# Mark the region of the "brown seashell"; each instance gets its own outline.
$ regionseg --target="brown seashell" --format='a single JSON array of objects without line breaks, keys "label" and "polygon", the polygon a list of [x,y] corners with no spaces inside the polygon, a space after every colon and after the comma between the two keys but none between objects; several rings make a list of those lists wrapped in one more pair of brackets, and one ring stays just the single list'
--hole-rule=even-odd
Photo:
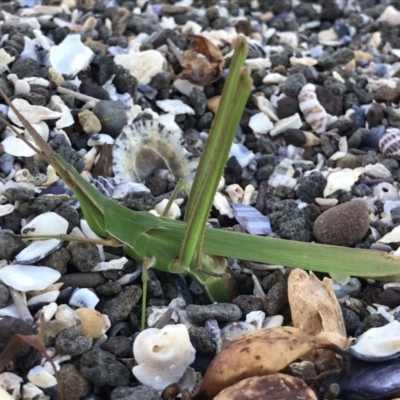
[{"label": "brown seashell", "polygon": [[400,129],[388,129],[386,133],[383,135],[379,141],[379,147],[381,152],[384,157],[390,158],[394,158],[400,160]]}]

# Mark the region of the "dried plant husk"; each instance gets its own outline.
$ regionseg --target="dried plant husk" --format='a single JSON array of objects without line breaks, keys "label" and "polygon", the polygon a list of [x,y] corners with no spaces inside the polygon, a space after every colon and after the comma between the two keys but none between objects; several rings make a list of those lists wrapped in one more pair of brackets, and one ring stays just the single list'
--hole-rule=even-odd
[{"label": "dried plant husk", "polygon": [[206,372],[198,394],[193,399],[198,400],[205,400],[212,399],[224,389],[246,378],[271,374],[281,371],[292,362],[313,350],[320,348],[332,350],[347,360],[346,355],[340,348],[323,338],[308,334],[297,328],[285,326],[276,328],[256,330],[245,334],[236,339],[216,356]]},{"label": "dried plant husk", "polygon": [[187,35],[193,40],[195,47],[184,52],[181,64],[184,69],[181,78],[187,80],[193,84],[204,86],[208,85],[220,79],[225,63],[225,61],[220,50],[209,40],[204,37],[196,35]]}]

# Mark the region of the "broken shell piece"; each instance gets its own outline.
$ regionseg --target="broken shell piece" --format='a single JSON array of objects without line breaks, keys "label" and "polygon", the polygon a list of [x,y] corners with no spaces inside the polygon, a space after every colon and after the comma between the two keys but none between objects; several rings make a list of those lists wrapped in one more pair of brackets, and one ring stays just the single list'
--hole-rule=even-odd
[{"label": "broken shell piece", "polygon": [[317,133],[322,133],[326,131],[326,127],[328,122],[328,115],[324,107],[320,103],[317,97],[316,92],[316,86],[312,84],[306,84],[301,90],[298,96],[299,107],[303,114],[307,122],[313,129]]},{"label": "broken shell piece", "polygon": [[242,226],[251,234],[258,235],[267,235],[273,232],[272,231],[269,218],[260,213],[257,209],[251,206],[237,203],[233,203],[232,206],[235,218],[239,223]]},{"label": "broken shell piece", "polygon": [[247,322],[239,321],[237,322],[229,323],[222,329],[221,334],[222,332],[221,338],[217,342],[217,353],[218,353],[228,346],[232,341],[246,333],[256,330],[256,328],[254,324]]},{"label": "broken shell piece", "polygon": [[226,215],[230,218],[234,218],[234,214],[232,209],[226,197],[219,192],[217,192],[214,197],[213,206],[218,210],[221,215]]},{"label": "broken shell piece", "polygon": [[121,270],[128,261],[127,257],[122,257],[122,258],[110,260],[109,262],[103,261],[97,264],[92,270],[92,272],[106,271],[109,270]]},{"label": "broken shell piece", "polygon": [[38,241],[32,242],[29,246],[22,250],[15,258],[16,261],[21,264],[33,264],[45,257],[53,253],[62,246],[62,241],[55,239],[48,239],[50,240]]},{"label": "broken shell piece", "polygon": [[50,49],[49,60],[52,67],[61,74],[70,75],[74,76],[87,67],[93,59],[95,55],[91,49],[82,43],[80,34],[70,34],[58,45],[52,46]]},{"label": "broken shell piece", "polygon": [[272,105],[270,101],[264,97],[265,96],[261,93],[256,93],[255,96],[259,109],[269,117],[271,121],[275,122],[279,122],[279,118],[276,113],[275,109]]},{"label": "broken shell piece", "polygon": [[134,342],[133,349],[134,357],[138,364],[131,371],[140,382],[157,390],[162,390],[168,385],[179,381],[195,358],[195,350],[190,341],[188,331],[185,325],[179,324],[175,325],[167,325],[162,329],[150,328],[143,331],[137,336]]},{"label": "broken shell piece", "polygon": [[114,159],[113,167],[115,178],[118,183],[125,182],[137,182],[141,183],[147,180],[157,169],[168,169],[178,180],[183,179],[190,187],[193,180],[197,162],[188,158],[190,154],[183,146],[183,140],[181,134],[171,132],[152,121],[140,121],[129,126],[125,126],[122,132],[118,137],[115,142],[113,153]]},{"label": "broken shell piece", "polygon": [[40,400],[45,397],[44,396],[43,391],[40,389],[35,385],[29,382],[25,384],[24,384],[22,388],[23,396],[22,398],[25,400]]},{"label": "broken shell piece", "polygon": [[355,357],[362,360],[375,362],[389,360],[398,357],[400,353],[400,323],[396,320],[395,320],[381,327],[370,329],[357,338],[355,345],[349,347],[347,351]]},{"label": "broken shell piece", "polygon": [[292,165],[292,161],[286,157],[276,166],[268,181],[268,184],[276,189],[280,185],[292,188],[296,187],[297,181],[294,177],[295,171]]},{"label": "broken shell piece", "polygon": [[4,204],[0,205],[0,217],[10,214],[14,211],[15,207],[14,205],[10,204]]},{"label": "broken shell piece", "polygon": [[[11,372],[4,372],[0,374],[0,387],[1,387],[11,393],[12,395],[15,399],[19,399],[20,397],[20,388],[21,384],[23,381],[23,379],[17,375]],[[3,398],[0,394],[0,398],[3,400]]]},{"label": "broken shell piece", "polygon": [[261,112],[256,114],[251,117],[249,122],[249,126],[253,131],[256,134],[266,134],[272,130],[274,126],[273,125],[273,124],[269,118],[265,113]]},{"label": "broken shell piece", "polygon": [[325,198],[332,194],[340,190],[345,191],[350,191],[355,182],[357,181],[359,176],[363,171],[359,169],[351,169],[347,168],[342,170],[330,173],[327,180],[327,184],[325,188],[323,194]]},{"label": "broken shell piece", "polygon": [[303,147],[311,147],[320,145],[321,141],[322,140],[311,132],[305,131],[303,131],[306,140],[305,141],[302,146]]},{"label": "broken shell piece", "polygon": [[90,290],[86,288],[82,288],[74,291],[69,301],[69,305],[72,306],[84,308],[90,308],[94,309],[98,302],[100,301],[96,294]]},{"label": "broken shell piece", "polygon": [[21,234],[29,236],[51,236],[66,234],[68,229],[69,222],[59,215],[53,212],[46,212],[36,217],[29,223],[22,228]]},{"label": "broken shell piece", "polygon": [[[31,123],[35,124],[40,122],[44,120],[48,120],[57,119],[62,117],[62,113],[54,111],[42,106],[30,105],[29,102],[23,99],[17,98],[12,101],[13,104],[26,119]],[[23,124],[19,120],[13,111],[10,106],[8,112],[8,116],[11,121],[18,126],[23,127]]]},{"label": "broken shell piece", "polygon": [[6,69],[7,65],[14,61],[15,59],[15,57],[14,56],[10,56],[2,47],[0,50],[0,71],[2,72]]},{"label": "broken shell piece", "polygon": [[27,377],[29,381],[40,388],[45,388],[43,389],[54,387],[57,385],[57,381],[55,377],[51,374],[43,367],[39,365],[34,367],[28,372],[28,373]]},{"label": "broken shell piece", "polygon": [[233,184],[226,187],[225,191],[228,195],[233,203],[241,203],[241,201],[243,198],[244,194],[244,190],[237,184]]},{"label": "broken shell piece", "polygon": [[280,84],[286,81],[287,77],[284,76],[278,73],[270,73],[266,75],[263,80],[263,83],[268,84]]},{"label": "broken shell piece", "polygon": [[104,329],[105,323],[104,317],[101,313],[96,310],[89,308],[79,308],[74,312],[78,315],[82,322],[81,334],[97,339],[105,333]]},{"label": "broken shell piece", "polygon": [[369,164],[364,167],[365,171],[365,174],[372,178],[390,178],[392,175],[390,171],[383,165],[379,163],[375,163],[377,164]]},{"label": "broken shell piece", "polygon": [[118,55],[114,57],[114,61],[116,65],[120,65],[125,68],[128,69],[132,76],[136,78],[141,85],[148,85],[153,77],[162,71],[165,62],[164,58],[159,51],[153,50],[149,50],[131,54]]},{"label": "broken shell piece", "polygon": [[53,95],[51,98],[49,105],[54,109],[58,111],[62,114],[61,118],[56,122],[56,127],[57,129],[61,129],[67,127],[68,127],[74,124],[74,119],[71,112],[70,108],[65,104],[61,97],[57,95]]},{"label": "broken shell piece", "polygon": [[393,243],[399,243],[400,241],[400,226],[396,226],[392,231],[388,233],[378,240],[378,243],[388,243],[386,244]]},{"label": "broken shell piece", "polygon": [[[18,138],[13,136],[10,136],[6,138],[1,142],[4,152],[10,155],[17,157],[31,157],[33,156],[37,153],[32,149],[22,140]],[[31,141],[32,145],[35,145],[32,143]]]},{"label": "broken shell piece", "polygon": [[54,283],[60,278],[61,274],[56,270],[46,267],[32,266],[15,264],[6,266],[0,269],[0,278],[6,285],[23,292],[34,290],[42,290]]},{"label": "broken shell piece", "polygon": [[[168,212],[165,216],[172,219],[179,219],[181,215],[181,211],[178,204],[177,204],[176,200],[172,202],[171,206],[168,211]],[[167,199],[163,199],[162,201],[155,206],[155,210],[158,214],[158,215],[162,216],[164,212],[169,200]],[[178,199],[181,204],[183,199]]]},{"label": "broken shell piece", "polygon": [[298,129],[302,126],[302,122],[299,114],[297,113],[289,117],[283,119],[277,122],[274,127],[270,132],[270,135],[273,137],[285,132],[289,129]]},{"label": "broken shell piece", "polygon": [[400,159],[400,129],[396,129],[392,128],[387,130],[385,134],[381,137],[379,141],[379,145],[380,151],[384,157],[391,158]]},{"label": "broken shell piece", "polygon": [[194,115],[195,111],[189,106],[184,103],[183,102],[183,101],[178,99],[174,100],[168,99],[164,99],[166,100],[160,100],[156,101],[157,106],[163,110],[164,112],[169,113],[174,115],[183,114]]}]

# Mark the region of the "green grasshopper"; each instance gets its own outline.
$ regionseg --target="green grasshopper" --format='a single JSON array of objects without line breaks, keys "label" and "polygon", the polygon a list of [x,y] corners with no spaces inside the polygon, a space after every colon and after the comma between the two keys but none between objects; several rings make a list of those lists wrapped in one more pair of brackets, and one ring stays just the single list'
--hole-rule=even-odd
[{"label": "green grasshopper", "polygon": [[[229,257],[256,262],[274,264],[335,274],[351,275],[368,278],[393,279],[400,277],[400,259],[383,252],[299,242],[255,236],[221,229],[206,228],[206,223],[220,178],[222,174],[237,127],[251,90],[252,82],[247,69],[243,67],[247,53],[247,44],[245,38],[239,37],[236,42],[235,51],[217,112],[191,190],[184,221],[177,221],[162,217],[157,217],[147,212],[135,212],[106,197],[87,181],[69,164],[56,154],[14,106],[0,89],[1,94],[36,142],[37,148],[14,130],[16,134],[35,150],[41,159],[51,165],[74,193],[81,206],[82,211],[91,229],[103,239],[102,244],[114,246],[122,246],[126,254],[147,268],[151,267],[164,272],[187,274],[201,285],[211,301],[228,302],[236,295],[236,287],[225,258]],[[59,239],[72,240],[67,234]],[[98,243],[90,239],[84,239],[88,242]]]}]

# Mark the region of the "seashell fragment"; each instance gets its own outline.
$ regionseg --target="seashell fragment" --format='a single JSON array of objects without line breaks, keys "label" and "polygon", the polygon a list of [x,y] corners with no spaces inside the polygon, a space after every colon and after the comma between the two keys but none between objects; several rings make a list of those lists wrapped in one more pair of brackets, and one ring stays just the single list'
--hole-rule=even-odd
[{"label": "seashell fragment", "polygon": [[29,223],[22,228],[21,234],[29,236],[53,236],[57,235],[66,234],[68,229],[69,224],[68,221],[59,215],[53,212],[46,212],[36,217]]},{"label": "seashell fragment", "polygon": [[15,57],[14,56],[10,56],[2,47],[0,50],[0,71],[2,72],[6,69],[7,65],[14,61],[15,59]]},{"label": "seashell fragment", "polygon": [[362,172],[362,170],[352,169],[347,168],[342,170],[330,173],[327,180],[327,184],[325,188],[323,194],[325,198],[339,190],[346,191],[350,191],[354,183],[358,180],[359,176]]},{"label": "seashell fragment", "polygon": [[128,261],[129,260],[125,257],[121,257],[123,258],[115,259],[111,260],[107,262],[103,261],[97,264],[92,270],[94,272],[104,271],[111,270],[121,270]]},{"label": "seashell fragment", "polygon": [[138,80],[140,85],[145,85],[149,84],[152,78],[163,70],[165,60],[161,53],[155,50],[147,50],[139,53],[118,55],[114,57],[114,61],[116,65],[120,65],[129,70],[130,73]]},{"label": "seashell fragment", "polygon": [[393,243],[399,243],[400,241],[400,226],[396,226],[392,231],[388,233],[378,240],[378,243],[388,243],[386,244]]},{"label": "seashell fragment", "polygon": [[95,55],[90,48],[82,43],[80,34],[70,34],[58,45],[52,46],[50,49],[49,60],[52,67],[61,74],[70,75],[74,76],[87,67],[93,59]]},{"label": "seashell fragment", "polygon": [[[13,104],[26,119],[31,123],[36,124],[44,120],[58,119],[58,118],[62,117],[62,113],[51,110],[47,107],[30,105],[28,101],[21,99],[17,98],[12,101]],[[11,121],[18,126],[23,127],[23,124],[19,120],[10,107],[8,111],[8,116]]]},{"label": "seashell fragment", "polygon": [[263,112],[269,117],[271,121],[276,122],[280,121],[279,120],[279,119],[274,108],[271,103],[268,99],[266,99],[262,93],[256,93],[255,96],[259,109]]},{"label": "seashell fragment", "polygon": [[82,322],[81,334],[91,337],[94,339],[98,339],[101,335],[105,333],[104,327],[105,323],[104,315],[97,311],[93,309],[89,308],[78,308],[75,312],[80,318]]},{"label": "seashell fragment", "polygon": [[389,178],[392,176],[390,171],[383,165],[379,163],[375,163],[377,164],[369,164],[364,167],[365,171],[365,174],[372,178]]},{"label": "seashell fragment", "polygon": [[257,209],[251,206],[237,203],[232,203],[232,207],[234,214],[235,218],[239,223],[242,226],[251,234],[258,235],[267,235],[273,232],[272,231],[269,218],[260,213]]},{"label": "seashell fragment", "polygon": [[289,117],[283,119],[277,122],[274,127],[270,132],[270,135],[273,137],[285,132],[289,129],[298,129],[302,126],[302,122],[299,114],[297,113]]},{"label": "seashell fragment", "polygon": [[273,124],[269,118],[265,113],[261,112],[256,114],[251,117],[249,122],[249,126],[253,131],[256,134],[266,134],[272,130],[274,126],[273,125]]},{"label": "seashell fragment", "polygon": [[390,5],[388,6],[387,6],[378,19],[378,21],[386,21],[391,27],[395,27],[400,25],[400,11],[397,10],[394,6]]},{"label": "seashell fragment", "polygon": [[317,133],[322,133],[326,131],[326,127],[329,119],[328,115],[324,107],[320,103],[317,98],[316,91],[316,86],[312,84],[306,84],[301,90],[298,96],[299,107],[303,114],[307,122],[313,129]]},{"label": "seashell fragment", "polygon": [[34,290],[42,290],[54,283],[60,278],[61,273],[51,268],[45,267],[32,266],[15,264],[6,266],[0,269],[0,278],[6,285],[23,292]]},{"label": "seashell fragment", "polygon": [[12,136],[8,136],[8,137],[4,139],[1,143],[3,147],[4,152],[10,155],[17,157],[31,157],[33,156],[37,153],[32,149],[22,140],[16,137]]},{"label": "seashell fragment", "polygon": [[28,372],[28,373],[27,377],[30,382],[35,385],[39,387],[44,389],[54,387],[57,385],[57,381],[55,377],[48,372],[43,366],[38,365],[34,367]]},{"label": "seashell fragment", "polygon": [[394,158],[400,160],[400,129],[390,128],[392,129],[387,129],[386,133],[380,138],[379,143],[379,147],[380,151],[384,157],[390,158]]},{"label": "seashell fragment", "polygon": [[16,261],[21,264],[33,264],[52,253],[62,246],[62,241],[55,239],[48,239],[50,240],[39,241],[33,242],[27,247],[20,252],[15,258]]},{"label": "seashell fragment", "polygon": [[89,308],[94,309],[100,300],[99,299],[95,293],[94,293],[90,290],[86,288],[81,288],[83,289],[78,289],[74,291],[69,301],[69,305],[72,306],[83,308]]},{"label": "seashell fragment", "polygon": [[157,106],[163,110],[164,112],[169,113],[174,115],[183,114],[194,115],[195,111],[181,100],[177,99],[178,100],[165,99],[167,100],[160,100],[156,101]]},{"label": "seashell fragment", "polygon": [[377,328],[372,328],[367,331],[357,338],[355,345],[349,347],[347,351],[355,357],[361,360],[376,362],[389,360],[398,357],[400,354],[400,322],[394,320],[388,324]]},{"label": "seashell fragment", "polygon": [[387,182],[382,182],[374,187],[373,191],[373,195],[377,197],[382,203],[386,203],[389,200],[393,201],[397,201],[400,200],[399,196],[398,189],[396,188],[391,184]]},{"label": "seashell fragment", "polygon": [[7,203],[9,204],[1,204],[0,207],[0,217],[10,214],[14,211],[15,207],[14,205]]},{"label": "seashell fragment", "polygon": [[197,163],[189,158],[190,154],[182,145],[182,134],[170,132],[153,121],[139,121],[129,126],[125,126],[115,142],[113,153],[114,158],[113,169],[115,175],[115,179],[118,183],[125,182],[133,182],[144,183],[157,169],[166,169],[178,179],[183,179],[190,187],[193,180]]}]

